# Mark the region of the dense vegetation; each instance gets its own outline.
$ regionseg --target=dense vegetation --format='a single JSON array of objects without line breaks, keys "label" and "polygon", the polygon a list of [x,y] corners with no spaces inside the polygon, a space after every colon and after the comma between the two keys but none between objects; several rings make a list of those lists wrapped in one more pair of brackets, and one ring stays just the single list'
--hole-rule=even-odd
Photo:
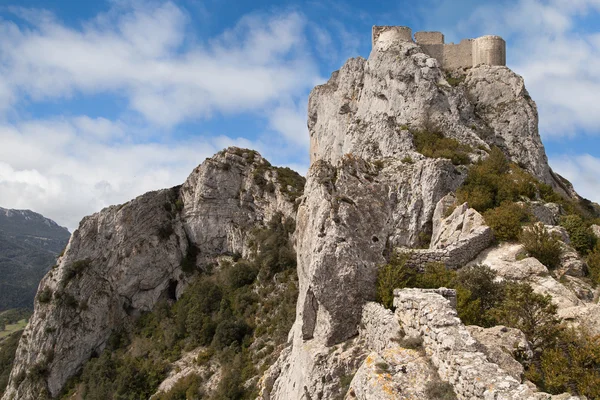
[{"label": "dense vegetation", "polygon": [[142,316],[132,332],[116,332],[111,338],[108,349],[86,364],[81,374],[69,383],[64,399],[76,392],[88,399],[145,399],[154,393],[169,371],[170,363],[180,358],[184,352],[202,348],[197,360],[199,367],[208,367],[180,381],[170,391],[159,396],[159,400],[208,398],[202,389],[212,374],[210,366],[218,365],[222,366],[222,377],[218,387],[210,398],[215,400],[256,398],[254,385],[244,386],[247,381],[263,372],[275,359],[295,318],[295,305],[297,294],[296,258],[289,238],[295,227],[292,219],[284,219],[280,213],[271,219],[265,229],[254,230],[251,245],[255,254],[248,260],[236,255],[223,260],[209,272],[203,272],[195,278],[178,301],[158,303],[153,312]]},{"label": "dense vegetation", "polygon": [[32,312],[27,309],[12,309],[0,313],[0,398],[8,382],[8,378],[10,374],[19,340],[26,324],[27,319],[31,316]]},{"label": "dense vegetation", "polygon": [[[422,274],[406,266],[407,256],[394,254],[388,263],[379,269],[377,288],[378,299],[385,307],[392,308],[393,292],[395,288],[411,287],[428,288],[448,287],[457,290],[457,311],[463,323],[487,327],[503,325],[520,329],[526,336],[534,352],[533,360],[522,360],[526,369],[526,376],[543,390],[555,394],[567,391],[600,399],[600,337],[593,336],[584,330],[568,329],[557,315],[557,307],[548,296],[537,294],[528,284],[509,280],[497,281],[495,272],[484,266],[465,267],[457,271],[449,270],[442,264],[427,264]],[[552,271],[558,267],[562,248],[558,237],[549,233],[543,224],[533,223],[523,229],[524,225],[535,220],[526,207],[527,202],[538,200],[558,203],[566,214],[559,223],[569,232],[572,246],[587,259],[590,277],[594,284],[600,283],[600,247],[589,225],[598,221],[597,212],[584,200],[566,199],[556,194],[551,187],[538,181],[518,166],[510,163],[498,148],[493,148],[487,158],[470,166],[467,179],[457,193],[459,203],[465,202],[483,214],[485,221],[492,229],[497,240],[505,241],[520,240],[529,256],[535,257]]]},{"label": "dense vegetation", "polygon": [[9,376],[12,368],[18,343],[23,332],[22,330],[14,333],[0,341],[0,397],[1,397],[7,385]]},{"label": "dense vegetation", "polygon": [[496,238],[503,241],[518,240],[524,223],[531,222],[535,219],[523,205],[516,203],[523,200],[530,201],[540,200],[559,204],[566,214],[561,221],[561,225],[565,227],[571,238],[572,244],[583,256],[593,250],[596,240],[590,229],[590,225],[597,221],[598,214],[586,199],[567,199],[555,193],[549,185],[540,182],[514,163],[510,163],[500,149],[493,147],[487,158],[470,166],[467,178],[462,186],[457,191],[458,202],[468,202],[470,206],[482,213],[487,223],[493,230]]}]

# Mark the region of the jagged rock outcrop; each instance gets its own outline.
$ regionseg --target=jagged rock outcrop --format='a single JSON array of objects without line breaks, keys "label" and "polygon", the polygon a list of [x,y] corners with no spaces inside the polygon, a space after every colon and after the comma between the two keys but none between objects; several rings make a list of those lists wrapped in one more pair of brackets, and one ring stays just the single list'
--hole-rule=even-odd
[{"label": "jagged rock outcrop", "polygon": [[[260,380],[261,400],[329,399],[341,396],[376,399],[399,395],[398,387],[415,398],[426,398],[426,387],[413,381],[426,382],[437,375],[450,383],[461,398],[546,398],[518,380],[521,371],[506,373],[497,365],[510,360],[490,360],[460,321],[448,301],[438,295],[446,290],[397,293],[395,315],[370,301],[375,299],[377,270],[400,248],[431,247],[414,254],[440,254],[445,265],[457,267],[477,256],[493,239],[481,215],[464,203],[449,211],[456,201],[451,194],[466,180],[467,168],[444,158],[429,158],[416,151],[412,136],[418,132],[440,133],[470,147],[469,160],[484,158],[491,146],[498,146],[511,160],[564,195],[573,195],[572,187],[551,171],[537,130],[537,111],[520,77],[505,67],[480,65],[467,70],[462,83],[447,79],[445,72],[413,42],[391,41],[385,34],[375,44],[369,59],[353,58],[311,93],[308,108],[311,162],[303,194],[284,169],[273,168],[255,152],[232,148],[219,153],[198,167],[181,187],[150,193],[119,207],[110,207],[82,221],[59,264],[41,283],[35,313],[20,345],[5,400],[32,399],[47,390],[53,397],[90,356],[103,350],[111,333],[128,327],[141,312],[149,311],[160,299],[180,297],[194,270],[207,267],[221,254],[251,254],[248,243],[254,229],[275,215],[295,216],[299,288],[295,323],[290,333],[288,346]],[[539,293],[550,294],[561,308],[581,317],[585,294],[571,290],[549,275],[548,269],[533,257],[517,261],[518,248],[509,247],[509,256],[490,251],[475,259],[497,271],[501,279],[524,279]],[[405,335],[422,337],[425,354],[401,347],[398,341]],[[544,204],[542,219],[553,222],[561,211]]]},{"label": "jagged rock outcrop", "polygon": [[[295,212],[294,198],[302,193],[302,188],[291,188],[281,183],[278,175],[284,172],[272,166],[257,153],[236,148],[229,148],[208,159],[193,172],[182,187],[148,193],[120,206],[112,206],[84,219],[72,236],[64,254],[57,266],[41,282],[33,315],[20,342],[9,384],[2,400],[39,399],[46,391],[52,396],[57,395],[69,377],[74,375],[91,356],[102,351],[112,333],[128,327],[141,312],[150,311],[160,299],[179,298],[195,269],[204,267],[221,254],[248,253],[247,240],[252,231],[278,212],[287,217]],[[182,263],[186,258],[187,266]]]},{"label": "jagged rock outcrop", "polygon": [[333,73],[329,81],[313,90],[309,98],[308,123],[311,141],[310,154],[312,164],[317,160],[326,160],[333,164],[349,153],[368,160],[413,156],[414,150],[411,131],[437,131],[474,147],[499,146],[511,160],[519,164],[539,179],[557,188],[561,188],[550,170],[538,130],[538,117],[535,105],[525,88],[523,79],[506,67],[481,65],[467,70],[464,84],[454,88],[447,82],[444,72],[439,68],[437,60],[426,55],[417,44],[403,41],[388,41],[383,39],[376,42],[368,60],[359,57],[348,60],[340,70]]},{"label": "jagged rock outcrop", "polygon": [[[346,341],[357,333],[364,304],[374,298],[376,268],[385,262],[395,248],[423,245],[422,238],[432,233],[434,211],[439,201],[462,184],[466,175],[465,167],[455,166],[447,159],[429,159],[417,152],[413,142],[413,132],[422,131],[438,132],[472,147],[472,160],[485,155],[491,144],[500,147],[511,160],[518,163],[539,179],[561,190],[548,166],[546,156],[537,129],[537,111],[524,86],[522,78],[505,67],[476,66],[468,71],[464,83],[456,87],[450,85],[435,59],[428,57],[415,43],[379,40],[367,60],[360,58],[351,59],[324,84],[315,88],[309,98],[308,122],[311,144],[310,148],[311,164],[307,179],[306,193],[298,209],[296,234],[300,291],[296,322],[290,334],[290,349],[278,361],[277,372],[269,371],[269,386],[263,388],[263,399],[328,398],[336,392],[336,384],[331,382],[332,371],[321,367],[326,347]],[[489,245],[488,241],[471,257]],[[335,364],[336,360],[326,356],[329,363]]]}]

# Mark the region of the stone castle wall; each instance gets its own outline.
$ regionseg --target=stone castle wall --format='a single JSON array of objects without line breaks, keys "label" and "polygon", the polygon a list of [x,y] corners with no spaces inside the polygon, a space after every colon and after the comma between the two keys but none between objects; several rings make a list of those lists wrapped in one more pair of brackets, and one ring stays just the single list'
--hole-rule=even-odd
[{"label": "stone castle wall", "polygon": [[451,70],[462,68],[467,68],[481,64],[506,66],[506,43],[500,36],[485,36],[474,39],[463,39],[460,43],[456,44],[452,43],[446,44],[444,39],[444,35],[440,32],[416,32],[413,39],[411,28],[399,26],[373,26],[372,35],[372,41],[373,47],[380,38],[409,41],[418,43],[425,53],[439,61],[441,67]]},{"label": "stone castle wall", "polygon": [[455,310],[446,296],[451,298],[456,296],[453,290],[443,288],[436,290],[410,289],[396,289],[394,303],[398,319],[407,336],[421,337],[426,354],[437,369],[441,379],[450,383],[459,399],[537,399],[539,394],[533,393],[526,385],[519,382],[503,370],[498,365],[488,361],[485,355],[478,350],[476,341],[459,319]]},{"label": "stone castle wall", "polygon": [[444,264],[447,268],[454,269],[462,267],[477,256],[482,251],[490,246],[493,240],[493,233],[489,227],[485,227],[478,230],[471,235],[454,243],[443,249],[410,249],[406,248],[398,249],[399,252],[408,254],[407,266],[423,271],[426,264],[434,262]]}]

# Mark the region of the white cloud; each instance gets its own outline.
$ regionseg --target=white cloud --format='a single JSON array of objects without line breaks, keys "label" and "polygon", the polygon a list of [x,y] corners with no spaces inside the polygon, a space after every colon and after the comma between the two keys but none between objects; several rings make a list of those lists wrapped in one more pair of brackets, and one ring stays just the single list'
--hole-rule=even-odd
[{"label": "white cloud", "polygon": [[269,116],[270,126],[272,129],[281,133],[287,141],[296,146],[300,147],[299,151],[308,152],[309,140],[309,136],[306,119],[307,111],[307,106],[298,107],[296,104],[287,104],[279,107],[272,111]]},{"label": "white cloud", "polygon": [[24,96],[36,101],[69,97],[75,94],[112,93],[126,96],[130,108],[140,113],[150,122],[167,126],[177,124],[185,120],[205,117],[217,112],[257,111],[295,95],[304,94],[319,78],[317,67],[306,48],[305,37],[306,22],[303,16],[295,12],[276,15],[253,15],[242,18],[236,26],[217,37],[202,43],[190,45],[184,40],[190,26],[188,16],[172,2],[160,4],[133,5],[125,10],[120,7],[87,22],[80,30],[65,26],[47,13],[18,9],[21,16],[27,18],[32,28],[18,26],[12,22],[0,20],[0,107],[15,102]]},{"label": "white cloud", "polygon": [[[183,183],[193,168],[222,148],[232,145],[255,148],[264,147],[245,139],[238,139],[221,136],[208,139],[190,139],[173,144],[143,143],[105,143],[105,134],[121,130],[121,123],[86,117],[75,117],[70,119],[29,121],[13,126],[0,124],[0,190],[0,202],[4,207],[32,209],[74,229],[82,216],[95,212],[108,205],[122,203],[148,191],[174,186]],[[89,131],[93,134],[100,132],[100,135],[90,136]]]},{"label": "white cloud", "polygon": [[561,155],[550,159],[550,164],[555,171],[570,181],[577,190],[580,195],[593,201],[600,203],[600,159],[588,154],[582,154],[578,155]]},{"label": "white cloud", "polygon": [[[33,209],[75,230],[81,217],[111,204],[123,203],[147,191],[181,184],[196,165],[223,148],[233,145],[256,149],[273,162],[306,170],[297,153],[306,153],[308,138],[303,101],[309,89],[321,79],[305,37],[308,27],[304,17],[296,12],[245,16],[232,28],[213,38],[200,40],[192,30],[190,16],[172,2],[127,1],[113,1],[111,10],[75,27],[66,26],[46,11],[17,8],[11,10],[28,23],[22,24],[0,19],[0,206]],[[230,136],[232,132],[220,132],[174,141],[177,124],[237,113],[247,113],[265,119],[269,131],[255,140]],[[49,101],[57,103],[68,98],[85,98],[96,94],[107,95],[126,102],[121,116],[113,120],[101,117],[59,115],[42,119],[31,117],[27,107],[32,103]]]}]

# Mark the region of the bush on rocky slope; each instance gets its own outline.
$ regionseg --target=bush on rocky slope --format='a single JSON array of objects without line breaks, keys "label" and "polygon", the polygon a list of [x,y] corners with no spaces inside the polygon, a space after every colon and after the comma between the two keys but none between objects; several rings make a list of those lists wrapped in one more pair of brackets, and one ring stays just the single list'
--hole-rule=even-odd
[{"label": "bush on rocky slope", "polygon": [[502,241],[509,241],[516,240],[522,232],[522,225],[530,220],[530,216],[526,209],[518,204],[509,201],[505,201],[500,206],[486,211],[483,215],[486,223],[492,230],[496,239]]},{"label": "bush on rocky slope", "polygon": [[588,271],[591,279],[594,286],[598,285],[600,282],[600,245],[597,244],[593,251],[588,254],[586,260],[588,267]]},{"label": "bush on rocky slope", "polygon": [[[297,294],[297,278],[295,268],[295,256],[289,238],[294,229],[294,222],[277,214],[268,222],[267,227],[254,232],[255,255],[249,260],[240,259],[236,262],[224,260],[210,273],[203,273],[195,278],[178,301],[172,304],[165,302],[159,303],[153,312],[142,316],[133,332],[113,335],[110,348],[87,363],[79,377],[71,380],[65,397],[69,398],[76,391],[90,399],[147,398],[155,392],[168,371],[169,363],[179,359],[183,352],[203,346],[208,348],[198,359],[202,364],[217,363],[222,367],[222,378],[211,399],[239,399],[254,398],[256,394],[253,384],[245,385],[265,370],[275,359],[295,318],[295,305]],[[160,399],[195,398],[205,395],[201,377],[190,377],[177,384],[167,393],[161,394]]]},{"label": "bush on rocky slope", "polygon": [[537,363],[533,364],[528,370],[527,377],[534,382],[542,389],[548,392],[556,394],[566,392],[571,392],[586,396],[590,399],[600,399],[600,337],[591,335],[586,331],[579,329],[567,329],[560,333],[554,346],[544,349]]},{"label": "bush on rocky slope", "polygon": [[470,146],[461,143],[454,139],[445,137],[440,132],[416,131],[413,134],[413,142],[417,151],[427,157],[434,158],[446,158],[451,160],[454,165],[467,165],[470,161],[469,154],[472,150]]},{"label": "bush on rocky slope", "polygon": [[597,240],[588,223],[587,224],[581,216],[572,214],[573,215],[568,215],[561,218],[560,225],[564,227],[569,234],[569,238],[572,246],[581,254],[585,255],[592,251],[596,244]]},{"label": "bush on rocky slope", "polygon": [[550,269],[556,269],[560,264],[560,257],[562,250],[559,239],[556,235],[549,233],[547,229],[540,223],[536,223],[527,229],[523,230],[519,238],[520,241],[529,255],[536,258],[543,264]]}]

